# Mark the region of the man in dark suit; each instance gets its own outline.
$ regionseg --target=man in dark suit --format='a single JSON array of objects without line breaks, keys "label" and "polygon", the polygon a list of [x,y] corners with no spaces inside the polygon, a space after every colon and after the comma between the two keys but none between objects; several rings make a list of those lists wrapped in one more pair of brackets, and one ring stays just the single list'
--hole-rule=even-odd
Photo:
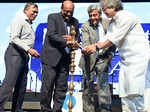
[{"label": "man in dark suit", "polygon": [[[41,97],[41,103],[40,101],[41,107],[41,111],[44,112],[62,112],[62,108],[67,90],[67,82],[69,73],[69,69],[70,57],[68,46],[66,45],[72,41],[72,37],[68,34],[70,27],[72,24],[75,28],[76,32],[76,40],[79,40],[78,20],[73,17],[72,17],[74,9],[74,4],[70,1],[64,1],[62,4],[60,13],[54,13],[49,15],[48,18],[47,32],[42,50],[41,54],[42,70],[42,78]],[[53,97],[53,106],[51,109],[51,103]]]}]

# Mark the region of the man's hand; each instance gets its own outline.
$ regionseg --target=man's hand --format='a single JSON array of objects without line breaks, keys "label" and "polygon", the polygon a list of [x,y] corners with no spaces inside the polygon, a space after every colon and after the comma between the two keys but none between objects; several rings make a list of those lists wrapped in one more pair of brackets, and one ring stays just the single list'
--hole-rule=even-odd
[{"label": "man's hand", "polygon": [[76,42],[78,41],[67,41],[66,44],[69,48],[78,49],[80,45],[78,45],[80,44]]},{"label": "man's hand", "polygon": [[66,45],[68,46],[73,44],[73,41],[66,41]]},{"label": "man's hand", "polygon": [[82,49],[82,53],[89,54],[95,53],[96,51],[96,44],[93,44],[86,46]]},{"label": "man's hand", "polygon": [[31,48],[27,51],[31,56],[38,58],[40,57],[40,54],[35,50]]},{"label": "man's hand", "polygon": [[72,39],[73,41],[72,36],[68,35],[63,35],[63,38],[67,40],[68,41],[72,41]]}]

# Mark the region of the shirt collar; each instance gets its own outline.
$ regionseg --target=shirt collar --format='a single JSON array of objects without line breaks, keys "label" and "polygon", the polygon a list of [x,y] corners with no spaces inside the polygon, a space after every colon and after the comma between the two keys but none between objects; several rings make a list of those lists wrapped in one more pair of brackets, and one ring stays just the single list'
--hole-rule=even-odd
[{"label": "shirt collar", "polygon": [[30,24],[34,23],[30,20],[28,19],[24,19]]},{"label": "shirt collar", "polygon": [[26,15],[27,14],[23,13],[23,17],[25,21],[26,21],[30,24],[32,24],[32,21],[30,20],[29,19]]}]

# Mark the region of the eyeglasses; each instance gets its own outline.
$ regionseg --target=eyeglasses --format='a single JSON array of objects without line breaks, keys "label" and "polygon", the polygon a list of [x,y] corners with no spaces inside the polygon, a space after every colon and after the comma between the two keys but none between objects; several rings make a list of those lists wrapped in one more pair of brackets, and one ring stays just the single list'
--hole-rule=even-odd
[{"label": "eyeglasses", "polygon": [[101,8],[102,11],[106,11],[107,7],[105,8]]},{"label": "eyeglasses", "polygon": [[73,10],[64,10],[63,9],[64,13],[68,14],[68,13],[72,14],[73,12]]},{"label": "eyeglasses", "polygon": [[89,14],[89,17],[94,17],[98,16],[98,14]]}]

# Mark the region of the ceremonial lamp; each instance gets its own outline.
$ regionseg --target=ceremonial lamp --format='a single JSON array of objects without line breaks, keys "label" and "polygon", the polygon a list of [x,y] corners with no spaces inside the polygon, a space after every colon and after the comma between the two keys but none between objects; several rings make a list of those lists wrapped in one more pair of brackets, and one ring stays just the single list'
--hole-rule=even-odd
[{"label": "ceremonial lamp", "polygon": [[75,60],[75,50],[77,50],[79,46],[79,45],[75,39],[76,31],[75,33],[75,28],[72,24],[71,28],[71,32],[70,33],[72,37],[72,41],[69,45],[68,43],[68,46],[71,50],[71,62],[70,66],[71,78],[69,86],[69,92],[70,96],[68,105],[69,111],[70,112],[72,112],[73,104],[72,98],[74,86],[73,81],[73,76],[75,69],[75,62],[74,64]]}]

